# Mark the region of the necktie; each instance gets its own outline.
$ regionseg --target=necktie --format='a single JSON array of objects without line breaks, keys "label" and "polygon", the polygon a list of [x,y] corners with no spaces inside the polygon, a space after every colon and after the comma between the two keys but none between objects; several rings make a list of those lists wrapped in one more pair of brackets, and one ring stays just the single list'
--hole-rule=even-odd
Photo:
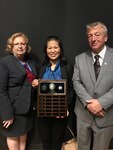
[{"label": "necktie", "polygon": [[25,72],[26,70],[27,77],[30,83],[32,83],[33,79],[35,79],[35,75],[31,72],[27,65],[28,64],[24,64]]},{"label": "necktie", "polygon": [[101,66],[100,65],[99,58],[100,56],[99,55],[95,55],[94,59],[95,57],[94,67],[96,79],[97,79],[100,71]]}]

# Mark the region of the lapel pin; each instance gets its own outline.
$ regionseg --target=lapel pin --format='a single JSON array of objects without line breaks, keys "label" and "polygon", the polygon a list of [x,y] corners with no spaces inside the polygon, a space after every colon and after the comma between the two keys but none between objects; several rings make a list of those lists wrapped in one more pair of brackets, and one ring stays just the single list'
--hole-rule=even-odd
[{"label": "lapel pin", "polygon": [[107,65],[106,61],[104,64],[105,65]]}]

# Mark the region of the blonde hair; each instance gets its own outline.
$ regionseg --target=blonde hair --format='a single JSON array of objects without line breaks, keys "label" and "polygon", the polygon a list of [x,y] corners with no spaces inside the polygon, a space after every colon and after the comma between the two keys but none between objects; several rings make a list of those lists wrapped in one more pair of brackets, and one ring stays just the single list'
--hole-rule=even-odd
[{"label": "blonde hair", "polygon": [[87,34],[88,32],[91,28],[95,28],[99,27],[103,29],[104,36],[105,35],[109,34],[108,33],[107,27],[106,27],[104,23],[100,22],[94,22],[92,23],[91,23],[87,25],[86,26],[86,30]]},{"label": "blonde hair", "polygon": [[7,41],[6,51],[12,54],[12,52],[13,54],[12,49],[14,45],[14,42],[15,38],[19,37],[23,37],[25,40],[27,48],[27,53],[30,53],[31,52],[31,48],[28,44],[29,40],[28,42],[28,38],[24,33],[18,32],[19,33],[14,33]]}]

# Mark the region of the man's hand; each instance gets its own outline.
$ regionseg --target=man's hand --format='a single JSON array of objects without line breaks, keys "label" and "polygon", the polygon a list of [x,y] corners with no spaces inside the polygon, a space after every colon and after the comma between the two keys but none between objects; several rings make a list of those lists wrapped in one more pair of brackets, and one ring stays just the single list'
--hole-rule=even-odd
[{"label": "man's hand", "polygon": [[102,110],[94,115],[96,115],[96,116],[100,117],[104,117],[105,116],[105,112],[106,111]]},{"label": "man's hand", "polygon": [[101,105],[97,99],[93,99],[85,101],[87,102],[87,109],[93,114],[95,114],[103,116],[104,114],[103,110],[102,112],[103,109]]}]

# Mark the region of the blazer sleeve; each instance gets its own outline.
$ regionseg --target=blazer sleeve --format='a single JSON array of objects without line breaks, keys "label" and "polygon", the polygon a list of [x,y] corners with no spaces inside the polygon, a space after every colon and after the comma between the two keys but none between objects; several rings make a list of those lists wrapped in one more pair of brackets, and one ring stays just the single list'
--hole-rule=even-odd
[{"label": "blazer sleeve", "polygon": [[0,73],[1,71],[0,76],[0,111],[2,119],[2,120],[6,120],[10,119],[14,117],[14,109],[11,103],[10,99],[8,95],[8,85],[9,75],[8,77],[9,73],[8,70],[5,64],[6,64],[5,62],[1,61],[0,62]]},{"label": "blazer sleeve", "polygon": [[67,76],[67,88],[68,92],[67,90],[68,94],[67,92],[68,98],[68,109],[69,109],[71,104],[74,98],[75,101],[75,94],[73,86],[72,78],[73,74],[73,69],[74,69],[73,65],[69,63],[66,68]]}]

